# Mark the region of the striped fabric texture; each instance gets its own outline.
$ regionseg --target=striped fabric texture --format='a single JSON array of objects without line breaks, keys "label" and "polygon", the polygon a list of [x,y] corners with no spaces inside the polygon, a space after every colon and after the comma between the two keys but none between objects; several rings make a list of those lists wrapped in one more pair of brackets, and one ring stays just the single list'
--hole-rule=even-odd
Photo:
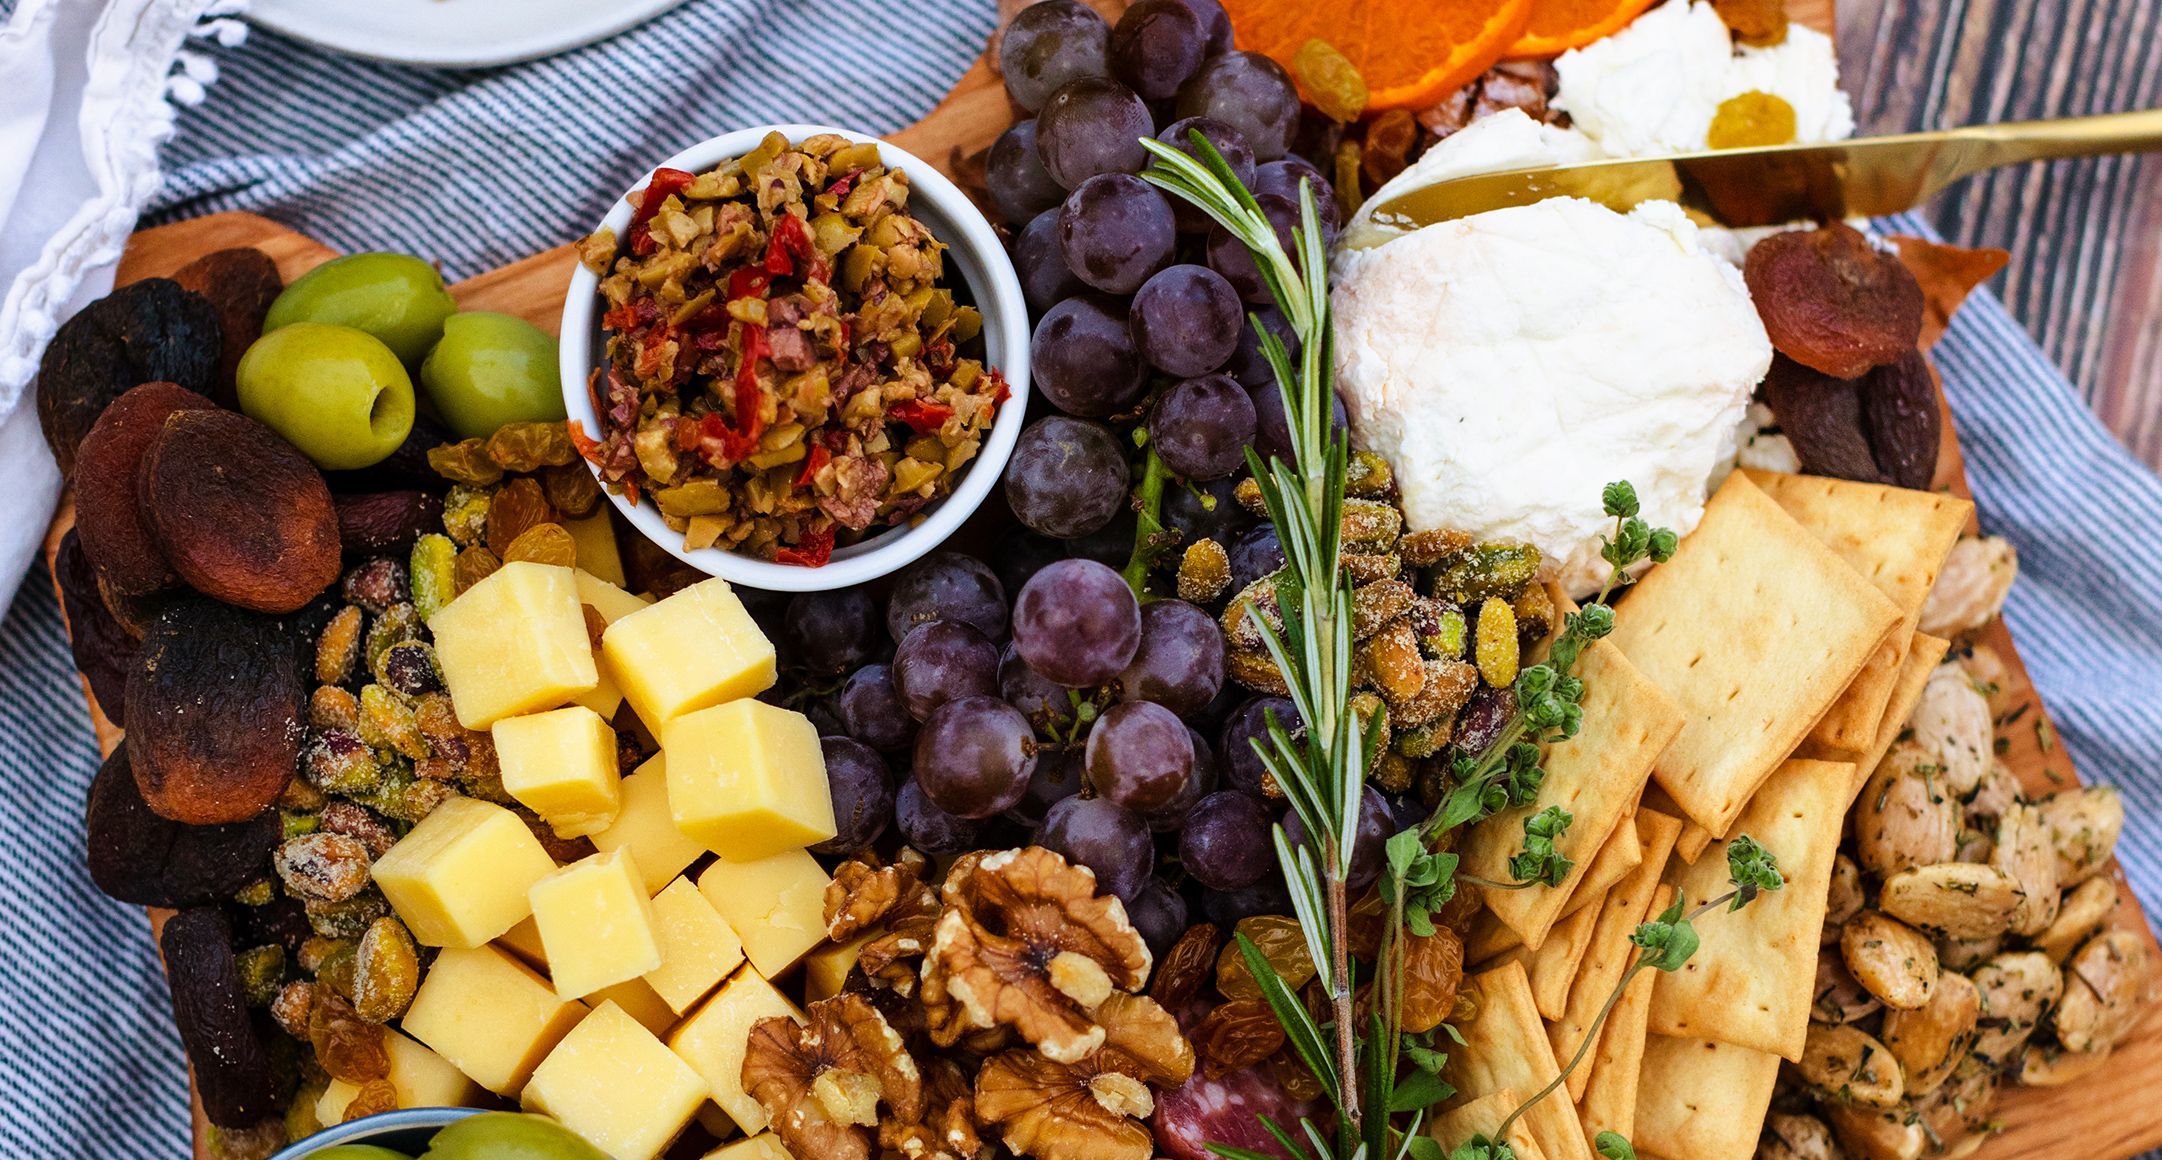
[{"label": "striped fabric texture", "polygon": [[[404,69],[335,57],[258,30],[244,48],[219,54],[223,75],[202,107],[182,115],[155,221],[235,208],[263,212],[343,250],[397,249],[438,259],[453,279],[489,269],[581,234],[652,160],[725,129],[762,121],[824,121],[880,132],[906,125],[934,104],[980,49],[993,21],[991,5],[870,0],[694,3],[600,45],[519,67],[458,72]],[[188,1152],[186,1077],[165,988],[141,912],[98,896],[82,868],[81,802],[98,761],[54,598],[42,577],[25,584],[0,629],[0,838],[0,966],[11,990],[0,1008],[0,1137],[14,1152],[57,1160],[179,1158]],[[2162,712],[2151,695],[2162,683],[2162,482],[2124,454],[1996,301],[1979,295],[1959,314],[1936,353],[1957,417],[1985,527],[2016,542],[2025,568],[2006,612],[2070,752],[2086,778],[2124,786],[2130,814],[2121,852],[2144,900],[2162,903]],[[1894,232],[1927,233],[1921,221],[1898,220]]]}]

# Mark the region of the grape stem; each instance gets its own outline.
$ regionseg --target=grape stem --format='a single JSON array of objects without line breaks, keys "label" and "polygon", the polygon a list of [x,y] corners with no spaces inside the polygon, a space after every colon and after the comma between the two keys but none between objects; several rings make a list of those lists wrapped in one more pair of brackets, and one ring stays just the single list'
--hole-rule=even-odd
[{"label": "grape stem", "polygon": [[1142,479],[1135,493],[1137,522],[1134,547],[1129,561],[1121,574],[1140,602],[1147,603],[1153,599],[1147,588],[1148,572],[1172,544],[1160,521],[1161,502],[1165,483],[1172,476],[1152,444],[1146,450]]}]

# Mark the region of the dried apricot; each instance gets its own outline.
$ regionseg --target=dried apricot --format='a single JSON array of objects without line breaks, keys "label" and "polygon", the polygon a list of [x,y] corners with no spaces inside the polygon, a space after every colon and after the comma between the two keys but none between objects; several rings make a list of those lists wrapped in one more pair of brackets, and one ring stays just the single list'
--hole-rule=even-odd
[{"label": "dried apricot", "polygon": [[76,522],[84,553],[105,583],[121,593],[142,594],[169,587],[178,579],[147,528],[138,503],[136,480],[140,460],[171,414],[177,411],[212,408],[211,400],[170,383],[153,382],[127,390],[100,414],[76,452],[78,469],[75,476]]},{"label": "dried apricot", "polygon": [[247,821],[277,798],[299,763],[300,721],[306,705],[290,624],[200,595],[189,594],[173,599],[152,624],[135,656],[127,691],[130,762],[145,801],[162,816],[195,825]]},{"label": "dried apricot", "polygon": [[167,278],[146,278],[120,288],[84,308],[59,327],[44,351],[35,381],[40,426],[64,476],[73,475],[78,447],[109,403],[143,382],[169,382],[207,397],[214,389],[221,351],[218,314],[210,301]]},{"label": "dried apricot", "polygon": [[1874,483],[1884,480],[1865,432],[1859,381],[1830,376],[1777,352],[1763,385],[1764,397],[1794,449],[1804,473]]},{"label": "dried apricot", "polygon": [[221,343],[219,364],[209,394],[223,407],[239,409],[234,375],[243,352],[259,337],[270,306],[283,289],[283,280],[274,261],[258,248],[240,247],[212,252],[180,269],[171,279],[183,288],[203,296],[217,316]]},{"label": "dried apricot", "polygon": [[337,578],[341,550],[335,513],[328,488],[317,468],[269,427],[236,413],[217,409],[173,412],[143,454],[137,481],[139,503],[154,540],[179,576],[198,591],[227,602],[268,614],[298,610]]},{"label": "dried apricot", "polygon": [[572,568],[576,562],[576,544],[569,532],[559,523],[550,522],[533,525],[511,542],[502,557],[505,563],[518,562],[532,562]]},{"label": "dried apricot", "polygon": [[1934,381],[1923,354],[1912,349],[1895,361],[1873,369],[1860,381],[1859,396],[1865,430],[1876,462],[1890,483],[1903,488],[1928,490],[1934,481],[1941,438],[1942,417]]},{"label": "dried apricot", "polygon": [[175,1021],[194,1074],[196,1089],[210,1122],[223,1126],[252,1126],[274,1113],[276,1083],[271,1062],[254,1028],[231,943],[231,925],[217,907],[200,907],[178,912],[164,924],[159,941],[172,992]]},{"label": "dried apricot", "polygon": [[1752,246],[1744,262],[1744,278],[1775,349],[1801,364],[1838,379],[1854,379],[1873,367],[1894,361],[1917,346],[1925,303],[1918,282],[1896,255],[1878,251],[1861,232],[1838,221],[1818,230],[1775,233]]},{"label": "dried apricot", "polygon": [[155,813],[143,799],[128,760],[129,742],[123,741],[92,780],[86,812],[86,850],[89,875],[101,891],[120,901],[147,906],[180,907],[212,903],[246,886],[257,873],[279,837],[276,816],[268,811],[248,820],[216,826],[186,826]]}]

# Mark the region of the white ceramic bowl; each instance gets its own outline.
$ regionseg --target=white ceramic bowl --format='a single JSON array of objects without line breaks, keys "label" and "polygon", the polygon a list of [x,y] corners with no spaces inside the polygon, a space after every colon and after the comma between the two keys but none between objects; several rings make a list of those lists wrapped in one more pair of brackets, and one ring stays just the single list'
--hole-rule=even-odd
[{"label": "white ceramic bowl", "polygon": [[[934,548],[953,533],[998,482],[1023,425],[1028,389],[1029,324],[1020,284],[1003,247],[987,221],[960,190],[928,164],[901,149],[860,133],[818,125],[786,124],[749,127],[696,144],[661,162],[659,166],[698,172],[751,151],[771,131],[798,142],[818,133],[838,134],[855,142],[878,144],[884,166],[905,170],[912,188],[908,208],[949,251],[960,278],[966,282],[982,315],[987,363],[1003,374],[1011,390],[977,456],[965,469],[953,493],[929,508],[919,526],[893,528],[834,552],[826,565],[815,568],[778,564],[719,548],[684,551],[681,534],[668,529],[650,498],[634,506],[615,492],[609,498],[645,536],[691,566],[736,583],[773,591],[818,591],[860,584],[903,567]],[[562,387],[568,416],[597,438],[603,430],[586,387],[589,372],[605,360],[596,276],[581,264],[573,274],[563,310],[560,345]],[[600,224],[626,237],[633,209],[620,198]]]}]

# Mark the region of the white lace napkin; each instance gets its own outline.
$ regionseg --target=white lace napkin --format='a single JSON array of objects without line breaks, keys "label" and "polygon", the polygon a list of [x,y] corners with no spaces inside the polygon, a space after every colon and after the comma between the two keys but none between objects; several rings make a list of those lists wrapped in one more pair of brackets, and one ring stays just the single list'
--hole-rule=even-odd
[{"label": "white lace napkin", "polygon": [[111,288],[113,266],[144,202],[158,187],[157,147],[172,134],[173,104],[197,104],[216,71],[208,57],[182,49],[191,34],[235,46],[246,34],[237,18],[246,0],[20,0],[0,38],[0,281],[6,293],[0,300],[0,610],[6,607],[29,566],[53,512],[61,482],[40,433],[30,386],[45,346],[62,319]]}]

